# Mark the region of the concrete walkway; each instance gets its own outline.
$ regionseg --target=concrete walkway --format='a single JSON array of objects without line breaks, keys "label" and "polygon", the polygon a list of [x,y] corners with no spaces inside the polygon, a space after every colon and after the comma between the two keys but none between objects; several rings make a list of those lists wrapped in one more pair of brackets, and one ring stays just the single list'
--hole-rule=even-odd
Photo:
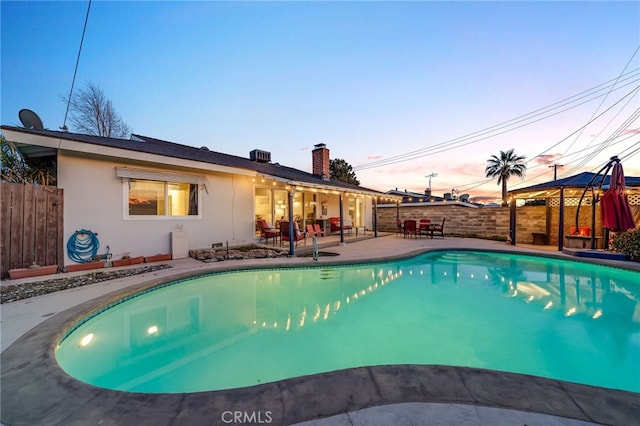
[{"label": "concrete walkway", "polygon": [[[340,255],[323,257],[316,263],[309,257],[239,260],[211,263],[204,263],[191,259],[171,261],[173,268],[75,288],[2,305],[2,383],[2,424],[7,425],[172,424],[228,424],[251,423],[332,425],[423,424],[525,424],[530,425],[631,424],[640,417],[640,394],[599,388],[535,377],[479,369],[442,366],[407,365],[363,367],[279,381],[249,388],[189,394],[138,394],[95,388],[69,377],[58,367],[53,356],[55,345],[63,330],[96,307],[142,289],[179,278],[216,270],[294,265],[350,263],[370,259],[383,260],[431,249],[480,249],[529,253],[570,258],[553,250],[541,250],[540,246],[515,248],[504,243],[471,239],[411,239],[391,235],[342,245],[320,248]],[[587,260],[591,263],[615,264],[640,270],[640,265],[626,262]]]}]

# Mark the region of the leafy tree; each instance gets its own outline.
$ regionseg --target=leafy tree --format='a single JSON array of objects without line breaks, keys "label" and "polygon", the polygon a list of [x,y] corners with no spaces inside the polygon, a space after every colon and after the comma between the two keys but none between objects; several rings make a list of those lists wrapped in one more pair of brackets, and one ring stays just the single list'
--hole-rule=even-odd
[{"label": "leafy tree", "polygon": [[352,184],[359,185],[360,183],[355,174],[352,167],[349,163],[342,159],[330,159],[330,179],[343,182]]},{"label": "leafy tree", "polygon": [[485,171],[486,177],[497,178],[497,183],[498,185],[502,184],[502,205],[507,206],[507,181],[513,176],[524,177],[526,171],[525,156],[516,155],[513,148],[505,152],[501,150],[499,156],[493,155],[487,160],[487,165]]},{"label": "leafy tree", "polygon": [[70,104],[70,123],[75,132],[97,136],[120,138],[128,138],[131,133],[131,129],[116,112],[111,101],[106,96],[102,90],[96,85],[91,82],[88,82],[85,89],[80,90],[73,95]]},{"label": "leafy tree", "polygon": [[0,133],[0,144],[1,148],[0,153],[1,162],[0,169],[0,180],[14,183],[38,183],[42,185],[56,185],[56,168],[55,157],[51,156],[47,157],[36,157],[32,158],[24,157],[14,144],[6,139],[4,135]]}]

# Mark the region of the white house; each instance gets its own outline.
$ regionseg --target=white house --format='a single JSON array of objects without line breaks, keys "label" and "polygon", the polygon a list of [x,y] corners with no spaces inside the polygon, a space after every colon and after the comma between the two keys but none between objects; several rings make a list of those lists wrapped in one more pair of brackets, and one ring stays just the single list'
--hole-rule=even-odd
[{"label": "white house", "polygon": [[[78,230],[85,229],[98,234],[101,250],[108,245],[115,258],[126,252],[134,256],[173,252],[175,258],[187,256],[187,249],[211,247],[214,243],[227,243],[234,246],[257,242],[256,218],[263,218],[274,224],[282,219],[287,220],[290,208],[295,219],[302,227],[309,222],[326,224],[329,217],[343,217],[343,223],[351,221],[354,227],[373,229],[373,211],[376,199],[393,198],[386,194],[354,185],[329,180],[329,151],[324,144],[316,145],[312,153],[312,174],[271,162],[270,152],[254,150],[245,158],[137,135],[125,140],[54,131],[1,126],[4,136],[16,145],[25,156],[53,156],[57,165],[57,186],[64,190],[64,229],[65,241]],[[73,262],[65,253],[65,265]]]}]

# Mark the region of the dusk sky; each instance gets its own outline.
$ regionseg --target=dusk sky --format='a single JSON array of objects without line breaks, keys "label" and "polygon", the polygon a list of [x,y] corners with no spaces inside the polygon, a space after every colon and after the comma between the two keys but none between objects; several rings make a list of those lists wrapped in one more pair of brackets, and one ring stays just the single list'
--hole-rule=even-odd
[{"label": "dusk sky", "polygon": [[[134,133],[245,157],[255,148],[271,152],[272,161],[311,172],[312,146],[325,142],[333,158],[342,158],[352,165],[363,187],[384,191],[396,188],[423,193],[431,173],[434,196],[455,190],[491,200],[500,198],[500,187],[484,175],[487,158],[509,148],[528,158],[527,178],[510,180],[510,190],[553,179],[551,164],[560,164],[558,178],[600,169],[610,156],[619,155],[627,175],[640,176],[640,3],[636,1],[575,2],[301,2],[120,2],[94,1],[91,6],[74,89],[79,90],[91,81],[102,89]],[[1,124],[19,126],[18,111],[25,107],[38,113],[47,129],[58,130],[64,123],[66,104],[62,99],[69,94],[89,2],[1,2]]]}]

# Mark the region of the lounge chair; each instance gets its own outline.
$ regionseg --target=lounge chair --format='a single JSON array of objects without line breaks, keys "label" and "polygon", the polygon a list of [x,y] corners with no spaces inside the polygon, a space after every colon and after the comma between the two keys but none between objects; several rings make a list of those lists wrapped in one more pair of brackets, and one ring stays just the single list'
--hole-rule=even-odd
[{"label": "lounge chair", "polygon": [[407,234],[408,235],[412,235],[416,238],[417,238],[418,232],[417,224],[416,220],[408,219],[410,220],[405,220],[403,224],[403,234],[406,239]]},{"label": "lounge chair", "polygon": [[272,227],[265,219],[259,219],[256,221],[260,232],[260,236],[259,243],[264,239],[268,243],[269,238],[273,238],[273,243],[275,246],[275,242],[280,235],[280,231]]},{"label": "lounge chair", "polygon": [[434,234],[439,234],[444,240],[444,227],[446,219],[444,217],[441,224],[432,224],[430,227],[431,238],[433,238]]},{"label": "lounge chair", "polygon": [[[289,232],[289,221],[280,221],[280,240],[282,245],[283,241],[289,241],[291,240]],[[294,235],[293,240],[297,246],[299,240],[304,240],[304,245],[306,245],[306,234],[301,232],[299,229],[297,222],[294,221]]]}]

